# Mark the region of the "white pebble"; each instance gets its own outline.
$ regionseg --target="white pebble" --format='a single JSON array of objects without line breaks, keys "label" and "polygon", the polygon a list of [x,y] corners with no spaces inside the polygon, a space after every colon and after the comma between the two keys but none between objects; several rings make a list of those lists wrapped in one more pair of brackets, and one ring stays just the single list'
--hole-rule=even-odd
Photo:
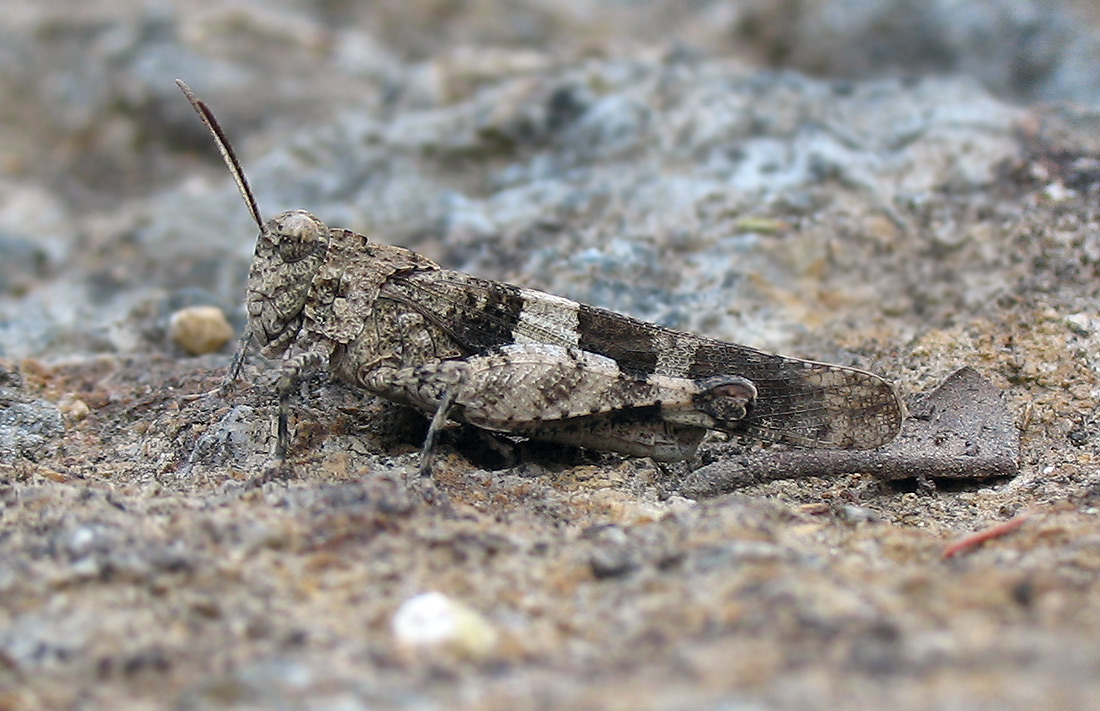
[{"label": "white pebble", "polygon": [[498,641],[498,633],[488,620],[476,611],[437,592],[427,592],[406,600],[395,613],[392,622],[393,633],[398,644],[409,651],[446,651],[466,658],[483,659],[493,651]]}]

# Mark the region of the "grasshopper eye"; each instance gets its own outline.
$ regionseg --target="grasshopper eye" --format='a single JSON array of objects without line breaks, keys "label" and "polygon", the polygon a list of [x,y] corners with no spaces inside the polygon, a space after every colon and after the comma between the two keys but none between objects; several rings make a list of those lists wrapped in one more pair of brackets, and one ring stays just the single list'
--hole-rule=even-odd
[{"label": "grasshopper eye", "polygon": [[307,257],[314,252],[315,242],[306,235],[304,239],[296,238],[299,236],[291,236],[283,235],[278,247],[278,253],[281,259],[285,262],[296,262]]},{"label": "grasshopper eye", "polygon": [[277,254],[285,262],[294,263],[326,249],[328,241],[328,229],[318,218],[303,209],[284,213],[274,218],[272,228],[270,232],[276,245]]}]

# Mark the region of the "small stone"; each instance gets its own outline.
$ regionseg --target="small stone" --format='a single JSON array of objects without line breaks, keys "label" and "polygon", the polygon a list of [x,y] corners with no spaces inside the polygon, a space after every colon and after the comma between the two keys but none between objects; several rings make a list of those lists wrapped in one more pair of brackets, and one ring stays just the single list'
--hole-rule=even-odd
[{"label": "small stone", "polygon": [[1094,329],[1094,323],[1092,318],[1087,314],[1079,312],[1066,316],[1064,320],[1070,330],[1076,334],[1082,336],[1087,336],[1091,334]]},{"label": "small stone", "polygon": [[392,627],[396,641],[404,650],[412,652],[427,652],[446,651],[461,657],[475,660],[487,658],[497,646],[499,636],[492,624],[478,612],[438,592],[428,592],[410,598],[399,607],[393,618]]},{"label": "small stone", "polygon": [[58,402],[58,408],[61,413],[73,421],[79,421],[85,418],[90,412],[90,408],[86,402],[79,398],[69,398],[67,397]]},{"label": "small stone", "polygon": [[202,355],[217,351],[233,337],[233,330],[221,309],[214,306],[193,306],[179,309],[171,315],[169,322],[169,335],[174,342],[192,355]]},{"label": "small stone", "polygon": [[598,548],[592,552],[589,561],[590,567],[593,574],[597,579],[606,579],[623,577],[639,567],[638,562],[630,551],[618,548],[612,549]]},{"label": "small stone", "polygon": [[846,504],[841,507],[837,513],[840,520],[853,524],[878,522],[881,518],[874,510],[850,504]]}]

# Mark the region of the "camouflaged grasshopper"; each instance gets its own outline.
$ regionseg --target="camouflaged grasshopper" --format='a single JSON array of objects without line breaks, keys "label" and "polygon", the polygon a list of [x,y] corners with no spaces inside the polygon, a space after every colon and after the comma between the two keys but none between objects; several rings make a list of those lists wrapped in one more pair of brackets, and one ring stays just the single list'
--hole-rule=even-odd
[{"label": "camouflaged grasshopper", "polygon": [[450,420],[496,432],[664,461],[688,460],[710,429],[812,448],[870,449],[886,444],[898,433],[904,409],[892,386],[878,376],[861,370],[769,354],[746,346],[684,333],[549,294],[446,269],[410,250],[383,244],[346,229],[330,228],[310,212],[293,209],[264,222],[236,156],[211,112],[182,81],[176,81],[213,136],[260,231],[247,288],[248,326],[229,377],[235,378],[251,344],[268,358],[284,357],[277,451],[284,456],[288,445],[287,417],[289,394],[303,369],[326,365],[332,376],[365,391],[431,414],[424,461],[439,430]]}]

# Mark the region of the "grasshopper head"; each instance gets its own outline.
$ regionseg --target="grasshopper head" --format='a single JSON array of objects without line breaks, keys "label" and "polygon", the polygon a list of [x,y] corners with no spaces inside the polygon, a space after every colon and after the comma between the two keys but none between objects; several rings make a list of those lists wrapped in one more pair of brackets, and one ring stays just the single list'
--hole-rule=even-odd
[{"label": "grasshopper head", "polygon": [[314,274],[322,263],[330,241],[330,230],[315,216],[304,210],[289,211],[265,222],[261,217],[255,198],[233,149],[209,107],[195,95],[185,83],[177,79],[178,85],[211,134],[236,183],[247,208],[260,230],[248,283],[247,308],[249,319],[249,335],[265,357],[278,357],[295,341],[303,322],[303,309],[308,299]]},{"label": "grasshopper head", "polygon": [[330,229],[320,220],[306,210],[293,210],[281,214],[262,225],[256,247],[248,283],[247,308],[251,335],[265,357],[280,356],[296,338],[303,321],[303,308],[308,299],[313,277],[324,259],[330,239]]}]

